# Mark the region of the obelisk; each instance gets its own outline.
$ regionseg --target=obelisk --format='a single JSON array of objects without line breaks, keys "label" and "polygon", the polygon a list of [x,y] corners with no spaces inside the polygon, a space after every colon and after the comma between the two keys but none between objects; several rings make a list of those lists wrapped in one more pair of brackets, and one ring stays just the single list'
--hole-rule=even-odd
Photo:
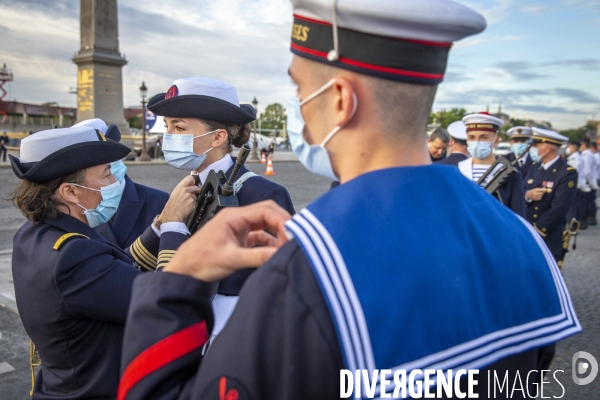
[{"label": "obelisk", "polygon": [[130,133],[124,117],[123,102],[122,67],[128,62],[119,51],[117,4],[117,0],[80,0],[80,32],[81,48],[72,60],[78,67],[77,121],[95,118],[99,118],[105,121],[107,125],[115,124],[119,127],[122,133]]}]

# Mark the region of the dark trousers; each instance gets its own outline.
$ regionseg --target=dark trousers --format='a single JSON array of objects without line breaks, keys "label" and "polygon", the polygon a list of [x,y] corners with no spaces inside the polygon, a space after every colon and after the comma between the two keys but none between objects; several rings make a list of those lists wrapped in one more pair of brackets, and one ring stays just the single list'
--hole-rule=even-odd
[{"label": "dark trousers", "polygon": [[[577,192],[576,197],[573,203],[569,209],[567,213],[566,218],[568,224],[574,218],[579,221],[581,221],[583,216],[585,207],[587,203],[586,200],[586,193],[585,193],[578,189]],[[585,213],[587,217],[587,210]]]},{"label": "dark trousers", "polygon": [[6,161],[7,155],[7,148],[3,145],[1,146],[0,147],[0,157],[2,157],[3,161]]},{"label": "dark trousers", "polygon": [[591,192],[587,193],[586,192],[587,198],[587,211],[588,217],[595,217],[596,215],[597,210],[596,201],[596,192],[597,191],[593,190]]}]

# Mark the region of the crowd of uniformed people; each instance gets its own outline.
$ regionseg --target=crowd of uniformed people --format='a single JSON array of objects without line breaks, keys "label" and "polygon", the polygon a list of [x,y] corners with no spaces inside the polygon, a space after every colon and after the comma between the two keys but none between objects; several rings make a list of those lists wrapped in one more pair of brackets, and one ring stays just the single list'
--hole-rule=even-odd
[{"label": "crowd of uniformed people", "polygon": [[[234,186],[240,207],[223,210],[192,236],[185,222],[211,169],[231,176],[236,161],[231,149],[247,143],[256,110],[240,102],[234,85],[210,78],[181,78],[148,102],[149,111],[164,117],[166,131],[162,148],[166,162],[185,176],[170,194],[133,182],[122,160],[131,150],[120,143],[119,129],[95,118],[68,128],[38,132],[22,140],[19,157],[10,156],[14,173],[22,180],[11,198],[28,220],[13,239],[13,275],[19,316],[41,359],[32,391],[35,399],[189,398],[210,399],[327,399],[340,397],[340,369],[480,369],[479,398],[487,396],[486,370],[520,376],[550,367],[556,342],[581,330],[559,269],[570,243],[564,234],[573,219],[583,228],[596,223],[595,195],[599,177],[600,155],[587,139],[570,143],[566,162],[558,153],[567,138],[551,130],[516,126],[509,131],[512,153],[507,157],[515,169],[492,194],[483,190],[499,168],[494,152],[502,120],[486,113],[471,114],[426,137],[425,130],[437,87],[443,78],[451,43],[484,30],[486,23],[481,14],[449,0],[295,1],[289,75],[298,87],[287,108],[287,130],[294,153],[308,170],[336,181],[331,190],[296,214],[287,189],[241,167]],[[391,393],[395,387],[376,382],[377,397]],[[537,372],[527,386],[540,381],[543,375]],[[435,252],[426,243],[439,243]]]}]

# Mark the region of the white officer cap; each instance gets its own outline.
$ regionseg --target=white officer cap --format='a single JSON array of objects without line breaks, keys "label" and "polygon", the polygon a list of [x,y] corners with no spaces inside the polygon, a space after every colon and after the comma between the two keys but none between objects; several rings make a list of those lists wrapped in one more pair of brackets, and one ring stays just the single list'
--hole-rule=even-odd
[{"label": "white officer cap", "polygon": [[543,143],[546,142],[554,144],[559,146],[569,141],[569,138],[560,134],[557,132],[550,130],[535,127],[531,128],[532,134],[532,138],[533,142]]},{"label": "white officer cap", "polygon": [[451,137],[452,137],[456,139],[465,141],[467,140],[466,125],[461,121],[457,121],[450,123],[447,130]]},{"label": "white officer cap", "polygon": [[531,130],[529,127],[521,126],[517,126],[508,130],[507,133],[509,135],[511,139],[514,138],[531,138]]},{"label": "white officer cap", "polygon": [[461,120],[466,124],[467,132],[472,131],[488,131],[492,132],[497,133],[498,129],[504,124],[502,120],[489,114],[490,113],[483,112],[482,113],[478,113],[467,115]]},{"label": "white officer cap", "polygon": [[486,28],[486,21],[481,15],[467,7],[449,0],[292,0],[294,15],[291,49],[294,54],[319,62],[365,74],[392,80],[423,84],[439,84],[443,79],[447,62],[448,53],[453,42],[482,31]]}]

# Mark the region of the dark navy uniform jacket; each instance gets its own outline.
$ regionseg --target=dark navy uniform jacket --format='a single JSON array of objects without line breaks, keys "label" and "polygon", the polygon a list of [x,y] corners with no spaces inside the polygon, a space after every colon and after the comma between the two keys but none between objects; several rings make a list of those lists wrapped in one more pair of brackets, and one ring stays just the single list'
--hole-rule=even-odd
[{"label": "dark navy uniform jacket", "polygon": [[[165,240],[159,239],[150,228],[139,241],[135,251],[124,251],[104,238],[89,226],[70,216],[66,216],[36,224],[27,221],[14,237],[12,267],[17,306],[25,330],[38,348],[42,364],[36,377],[33,399],[73,399],[88,398],[107,399],[114,398],[118,384],[123,332],[134,279],[141,274],[141,265],[134,261],[142,255],[145,263],[148,257],[156,257],[159,246],[169,247]],[[145,264],[143,268],[151,268],[150,264]]]},{"label": "dark navy uniform jacket", "polygon": [[[314,266],[298,239],[292,239],[250,277],[242,290],[238,304],[225,328],[209,349],[200,365],[202,344],[207,341],[213,325],[208,284],[186,276],[164,272],[145,275],[136,280],[125,336],[119,399],[236,399],[240,400],[301,399],[336,399],[340,397],[339,370],[347,367],[330,305],[323,295],[325,288],[318,282]],[[521,323],[527,321],[528,307],[521,307],[518,312],[510,306],[516,297],[526,296],[527,304],[539,310],[544,301],[537,292],[529,294],[515,286],[514,276],[524,274],[522,269],[504,266],[513,254],[491,251],[512,242],[518,247],[520,238],[528,237],[529,242],[539,240],[532,229],[452,169],[433,166],[424,167],[438,172],[432,175],[422,174],[415,168],[406,168],[400,177],[389,170],[370,173],[386,175],[384,182],[402,182],[404,177],[409,181],[396,198],[386,196],[383,202],[372,201],[372,195],[356,202],[359,208],[368,207],[367,213],[386,220],[400,196],[413,203],[425,203],[426,213],[415,217],[419,235],[405,242],[386,232],[384,242],[392,241],[393,254],[409,255],[414,252],[422,233],[434,231],[449,210],[459,209],[465,231],[485,223],[507,222],[518,234],[487,230],[485,239],[474,234],[471,240],[457,239],[459,259],[448,259],[445,264],[436,266],[422,260],[423,266],[400,262],[389,264],[376,262],[366,265],[360,284],[368,286],[372,278],[385,279],[388,274],[375,273],[399,268],[401,273],[414,274],[423,283],[418,287],[402,285],[402,281],[372,288],[378,293],[404,293],[415,301],[398,305],[413,318],[406,319],[388,312],[392,304],[373,300],[371,306],[379,315],[378,321],[392,320],[404,328],[387,331],[389,341],[406,345],[403,352],[410,354],[415,344],[401,340],[407,331],[423,333],[434,341],[442,341],[488,322],[501,324],[518,313]],[[507,370],[510,383],[518,371],[522,377],[533,370],[539,370],[546,356],[544,347],[533,347],[529,344],[519,351],[480,368],[476,391],[482,399],[487,397],[487,369],[497,370],[501,377]],[[480,285],[479,278],[486,281],[489,296],[480,297],[495,304],[504,304],[503,312],[483,314],[482,303],[478,302],[472,313],[455,303],[482,291],[466,290],[472,285]],[[533,251],[538,262],[547,262],[534,242],[535,249],[519,247],[517,267],[522,267],[546,285],[553,285],[549,266],[538,268],[525,264],[525,254]],[[437,287],[455,293],[444,300],[447,306],[439,315],[421,303],[437,295],[437,291],[425,289],[436,275],[436,270],[448,279],[434,279]],[[327,207],[331,221],[362,220],[365,227],[369,224],[361,215],[345,214],[343,210]],[[327,193],[335,201],[358,198],[346,193],[360,177]],[[443,314],[455,323],[444,325],[447,334],[432,334],[431,328]],[[362,251],[367,237],[354,230],[350,230],[349,242]],[[490,264],[483,268],[473,259],[475,247],[486,246],[478,255],[486,254]],[[460,236],[460,224],[447,223],[440,235],[447,235],[453,231]],[[414,196],[406,187],[417,188],[424,179],[433,182]],[[499,297],[494,294],[501,280],[508,290]],[[377,183],[366,188],[366,193],[378,193],[375,189],[386,186]],[[387,348],[387,341],[376,341],[374,345]],[[372,252],[366,251],[362,256],[373,260]],[[343,236],[346,231],[346,223],[338,227]],[[425,254],[432,255],[421,249],[416,259]],[[481,277],[494,271],[488,280]],[[402,236],[410,238],[414,232],[408,232]],[[304,210],[293,219],[303,218]],[[530,387],[537,380],[531,375]],[[151,366],[144,360],[154,359]],[[557,293],[552,303],[559,302]]]},{"label": "dark navy uniform jacket", "polygon": [[[241,188],[237,193],[238,201],[239,206],[244,206],[267,200],[273,200],[292,215],[295,213],[292,201],[288,192],[284,187],[258,175],[250,178],[244,182]],[[248,277],[256,269],[250,268],[244,270],[240,270],[219,283],[218,293],[226,295],[238,295],[243,284]],[[168,253],[162,254],[159,261],[159,268],[165,265],[173,255]],[[244,165],[239,169],[238,180],[249,171]],[[228,179],[233,170],[233,165],[224,173]],[[178,236],[182,243],[188,238],[184,236]],[[234,164],[236,158],[232,157]]]},{"label": "dark navy uniform jacket", "polygon": [[[523,165],[524,166],[520,166],[518,162],[515,166],[515,167],[521,174],[524,179],[527,175],[529,170],[533,162],[530,156],[528,154]],[[508,161],[512,163],[516,160],[516,155],[512,152],[504,156]]]},{"label": "dark navy uniform jacket", "polygon": [[[524,188],[523,179],[520,173],[518,171],[512,174],[498,190],[498,192],[502,204],[511,209],[516,214],[524,218],[525,218],[525,209]],[[472,175],[471,168],[472,164],[466,161],[461,163],[458,166],[462,173],[470,180]],[[496,195],[493,196],[497,199]]]},{"label": "dark navy uniform jacket", "polygon": [[468,156],[462,153],[457,152],[453,152],[447,157],[446,158],[436,162],[436,164],[443,165],[449,165],[458,166],[458,163],[468,158]]},{"label": "dark navy uniform jacket", "polygon": [[525,180],[526,190],[537,188],[548,188],[550,192],[544,194],[541,200],[527,203],[526,210],[526,219],[533,225],[543,238],[554,257],[559,258],[565,254],[562,245],[562,233],[565,228],[567,212],[576,199],[578,174],[575,168],[569,166],[560,156],[546,171],[538,163],[533,163]]},{"label": "dark navy uniform jacket", "polygon": [[170,195],[165,192],[136,183],[125,174],[125,186],[122,197],[115,215],[110,222],[98,226],[94,229],[111,242],[124,249],[128,248],[150,225],[153,221],[155,217],[161,213]]}]

